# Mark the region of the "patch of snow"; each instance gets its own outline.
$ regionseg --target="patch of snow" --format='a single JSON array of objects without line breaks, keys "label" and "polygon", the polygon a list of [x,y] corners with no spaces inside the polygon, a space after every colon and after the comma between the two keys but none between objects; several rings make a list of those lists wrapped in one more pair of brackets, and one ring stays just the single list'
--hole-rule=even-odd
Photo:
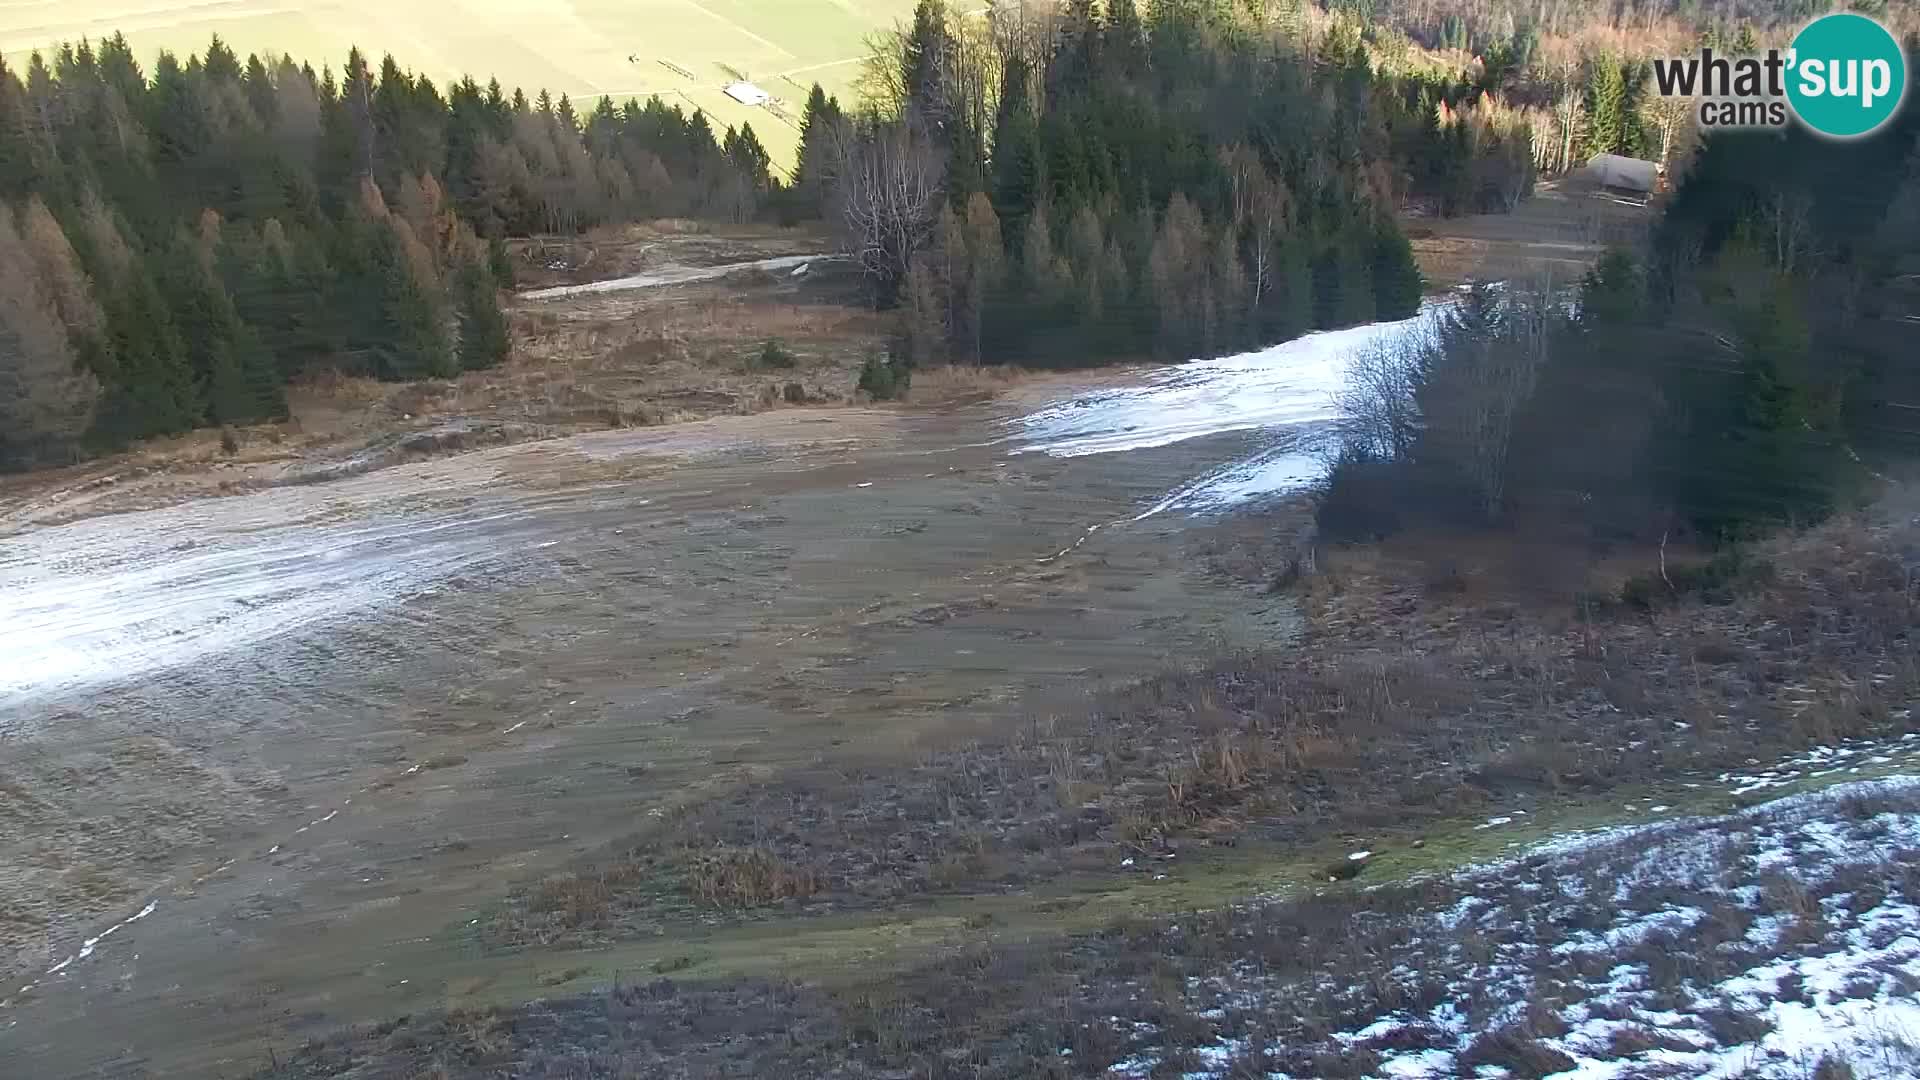
[{"label": "patch of snow", "polygon": [[[254,645],[278,635],[408,599],[454,574],[500,558],[513,541],[485,525],[525,517],[519,514],[392,515],[349,521],[336,520],[308,488],[292,487],[45,527],[0,538],[0,657],[0,701],[16,706],[42,694],[141,677]],[[329,493],[345,504],[372,497],[376,478],[360,477],[329,486]],[[0,713],[0,735],[9,719]]]},{"label": "patch of snow", "polygon": [[809,255],[786,256],[707,267],[692,267],[673,265],[656,267],[649,272],[595,282],[530,290],[517,295],[520,299],[530,301],[560,299],[581,295],[633,290],[717,280],[738,272],[756,270],[771,272],[787,270],[816,261],[831,261],[834,256],[815,254]]},{"label": "patch of snow", "polygon": [[[1381,1049],[1377,1076],[1417,1078],[1506,1075],[1493,1067],[1463,1071],[1458,1062],[1481,1034],[1523,1021],[1538,1004],[1535,978],[1553,972],[1564,1034],[1535,1038],[1573,1061],[1557,1078],[1640,1080],[1669,1076],[1800,1080],[1828,1053],[1849,1062],[1858,1078],[1920,1077],[1920,898],[1902,895],[1895,876],[1886,895],[1832,886],[1840,875],[1888,865],[1920,844],[1920,776],[1893,776],[1792,795],[1721,817],[1665,820],[1539,843],[1500,863],[1466,869],[1452,879],[1461,898],[1402,927],[1388,980],[1444,980],[1449,995],[1432,1009],[1377,1014],[1324,1038],[1327,1052],[1345,1052],[1411,1027],[1424,1033],[1418,1050]],[[1357,981],[1352,973],[1333,968],[1314,983],[1282,982],[1264,997],[1260,965],[1241,962],[1222,980],[1188,980],[1231,1002],[1204,1014],[1216,1019],[1285,1010],[1286,995],[1303,992],[1345,996]],[[1741,960],[1726,976],[1704,981],[1670,969],[1654,972],[1650,939],[1669,933],[1686,946],[1726,920],[1729,907],[1754,915],[1743,934],[1706,948]],[[1788,873],[1820,896],[1817,939],[1786,933],[1806,926],[1763,878]],[[1765,1020],[1746,1043],[1720,1043],[1726,1033],[1702,1016],[1716,1009]],[[1244,1043],[1243,1036],[1193,1050],[1206,1068],[1188,1076],[1220,1076]],[[1662,1045],[1620,1057],[1614,1036],[1642,1028],[1658,1034]],[[1166,1056],[1141,1051],[1116,1068],[1116,1075],[1142,1076]],[[1854,747],[1818,750],[1832,759],[1858,756]],[[1862,799],[1893,807],[1862,818]],[[1588,956],[1615,959],[1597,975]],[[1481,943],[1471,957],[1463,944],[1471,936]],[[1855,915],[1863,896],[1878,901]]]},{"label": "patch of snow", "polygon": [[1011,421],[1021,442],[1019,451],[1068,457],[1160,447],[1193,438],[1227,432],[1326,424],[1338,417],[1333,398],[1343,380],[1349,357],[1360,349],[1413,334],[1431,325],[1443,305],[1430,300],[1410,319],[1315,333],[1257,351],[1209,360],[1199,360],[1154,372],[1142,385],[1102,390],[1063,402]]}]

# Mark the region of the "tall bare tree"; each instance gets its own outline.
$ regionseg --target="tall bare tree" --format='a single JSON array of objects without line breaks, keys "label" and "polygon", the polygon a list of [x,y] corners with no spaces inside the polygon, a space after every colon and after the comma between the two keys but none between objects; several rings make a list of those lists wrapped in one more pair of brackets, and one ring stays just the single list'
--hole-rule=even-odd
[{"label": "tall bare tree", "polygon": [[944,156],[908,123],[867,118],[836,133],[836,205],[844,242],[868,277],[877,303],[884,307],[893,306],[918,254],[932,242],[944,196]]}]

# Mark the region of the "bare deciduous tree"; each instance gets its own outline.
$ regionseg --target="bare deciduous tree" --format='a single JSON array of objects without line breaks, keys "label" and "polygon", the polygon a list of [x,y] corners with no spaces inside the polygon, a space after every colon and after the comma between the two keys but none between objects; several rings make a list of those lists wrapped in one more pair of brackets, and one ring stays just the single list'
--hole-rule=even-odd
[{"label": "bare deciduous tree", "polygon": [[1514,418],[1533,392],[1540,368],[1547,359],[1555,311],[1550,288],[1544,282],[1519,295],[1503,296],[1480,290],[1440,321],[1433,344],[1438,351],[1429,362],[1419,396],[1421,435],[1415,455],[1417,463],[1465,482],[1482,516],[1496,517],[1504,505]]},{"label": "bare deciduous tree", "polygon": [[1471,500],[1473,512],[1491,519],[1505,507],[1515,420],[1532,395],[1541,369],[1549,360],[1549,346],[1559,314],[1550,285],[1542,282],[1515,296],[1478,290],[1423,330],[1358,352],[1349,363],[1344,386],[1337,397],[1339,445],[1361,460],[1397,462],[1421,472],[1423,493],[1444,498],[1447,490]]},{"label": "bare deciduous tree", "polygon": [[1344,382],[1335,399],[1339,415],[1338,430],[1341,443],[1368,459],[1410,461],[1421,429],[1417,399],[1434,346],[1430,338],[1424,335],[1375,343],[1355,353],[1348,362]]},{"label": "bare deciduous tree", "polygon": [[1293,197],[1280,177],[1264,173],[1253,186],[1250,210],[1246,223],[1251,283],[1250,307],[1258,308],[1275,288],[1280,247],[1290,230]]},{"label": "bare deciduous tree", "polygon": [[1768,198],[1763,210],[1767,227],[1772,234],[1774,263],[1783,271],[1791,274],[1804,256],[1808,254],[1815,234],[1810,197],[1806,193],[1798,191],[1775,190]]},{"label": "bare deciduous tree", "polygon": [[880,306],[892,306],[918,254],[931,243],[944,197],[944,163],[942,155],[907,123],[870,120],[845,125],[835,136],[835,202],[845,245],[869,278]]}]

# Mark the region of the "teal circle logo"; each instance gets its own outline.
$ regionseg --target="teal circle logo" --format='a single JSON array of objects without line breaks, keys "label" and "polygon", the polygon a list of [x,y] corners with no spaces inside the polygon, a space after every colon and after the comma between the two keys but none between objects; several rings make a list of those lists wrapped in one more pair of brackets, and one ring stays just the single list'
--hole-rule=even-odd
[{"label": "teal circle logo", "polygon": [[1838,138],[1852,138],[1872,133],[1891,119],[1902,103],[1907,89],[1907,63],[1901,46],[1889,31],[1872,19],[1853,13],[1836,13],[1812,21],[1794,39],[1788,62],[1787,97],[1796,115],[1815,132]]}]

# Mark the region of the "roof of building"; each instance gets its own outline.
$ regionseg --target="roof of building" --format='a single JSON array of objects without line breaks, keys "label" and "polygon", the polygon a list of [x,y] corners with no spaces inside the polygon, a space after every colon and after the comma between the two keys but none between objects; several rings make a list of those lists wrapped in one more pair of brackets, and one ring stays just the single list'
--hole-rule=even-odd
[{"label": "roof of building", "polygon": [[1658,166],[1651,161],[1607,153],[1593,155],[1586,167],[1592,178],[1605,186],[1652,193],[1657,184]]},{"label": "roof of building", "polygon": [[735,100],[750,106],[762,106],[770,100],[771,94],[751,83],[743,80],[726,85],[723,92]]}]

